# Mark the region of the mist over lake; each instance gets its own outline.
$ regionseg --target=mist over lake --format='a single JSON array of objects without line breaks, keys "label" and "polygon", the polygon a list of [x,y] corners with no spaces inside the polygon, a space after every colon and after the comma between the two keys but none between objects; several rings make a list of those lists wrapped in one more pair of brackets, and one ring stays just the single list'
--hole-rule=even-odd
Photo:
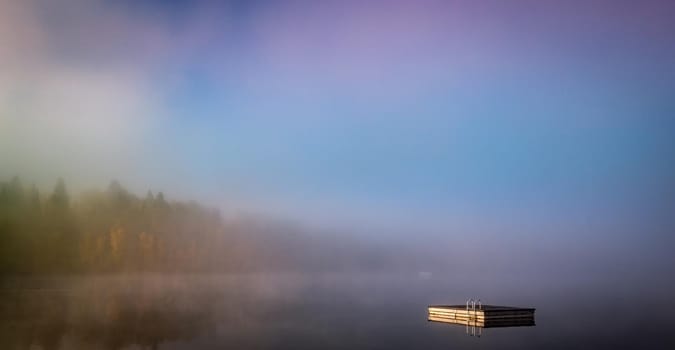
[{"label": "mist over lake", "polygon": [[292,349],[315,348],[399,349],[420,348],[494,349],[589,348],[596,349],[675,349],[675,254],[675,3],[663,0],[476,1],[398,0],[386,1],[212,0],[0,0],[0,349]]}]

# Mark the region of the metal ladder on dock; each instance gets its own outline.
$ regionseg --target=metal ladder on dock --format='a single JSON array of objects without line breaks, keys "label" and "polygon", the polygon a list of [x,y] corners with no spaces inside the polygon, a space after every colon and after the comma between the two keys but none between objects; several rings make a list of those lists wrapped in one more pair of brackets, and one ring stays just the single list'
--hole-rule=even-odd
[{"label": "metal ladder on dock", "polygon": [[473,298],[466,300],[466,306],[467,314],[469,311],[471,306],[471,310],[473,310],[474,314],[474,318],[476,314],[476,304],[478,304],[478,310],[482,310],[482,303],[481,299],[475,300]]},{"label": "metal ladder on dock", "polygon": [[[475,325],[477,321],[476,304],[478,304],[478,310],[482,310],[482,303],[481,299],[475,300],[473,298],[466,300],[466,310],[469,317],[469,321],[473,319],[474,323],[471,327],[471,333],[469,330],[469,322],[467,322],[466,329],[466,334],[470,336],[481,337],[482,333],[482,327],[478,327]],[[469,310],[472,310],[474,314],[472,318]]]}]

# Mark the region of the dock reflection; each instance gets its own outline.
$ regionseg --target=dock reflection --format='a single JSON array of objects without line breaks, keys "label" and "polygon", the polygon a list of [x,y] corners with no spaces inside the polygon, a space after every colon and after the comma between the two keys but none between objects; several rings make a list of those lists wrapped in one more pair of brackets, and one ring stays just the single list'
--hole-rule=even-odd
[{"label": "dock reflection", "polygon": [[505,319],[501,320],[487,320],[489,321],[474,319],[449,319],[431,316],[429,316],[428,321],[468,326],[484,328],[518,327],[536,326],[535,321],[533,317],[531,318]]}]

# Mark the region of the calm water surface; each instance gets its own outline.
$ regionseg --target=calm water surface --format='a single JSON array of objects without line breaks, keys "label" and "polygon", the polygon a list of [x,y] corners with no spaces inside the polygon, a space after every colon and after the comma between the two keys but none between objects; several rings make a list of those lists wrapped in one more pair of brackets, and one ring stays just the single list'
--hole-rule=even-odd
[{"label": "calm water surface", "polygon": [[[504,278],[502,282],[471,277],[414,275],[359,275],[332,274],[317,276],[287,275],[112,276],[98,277],[21,278],[2,280],[0,312],[0,349],[292,349],[345,348],[384,349],[402,348],[475,349],[499,348],[504,349],[632,348],[675,349],[674,325],[675,303],[671,289],[658,285],[640,286],[618,280],[603,286],[591,280],[572,284],[556,282],[532,284],[517,278]],[[473,295],[492,303],[519,306],[536,307],[536,327],[484,328],[480,338],[467,335],[467,327],[426,321],[426,305],[437,303],[460,303]]]}]

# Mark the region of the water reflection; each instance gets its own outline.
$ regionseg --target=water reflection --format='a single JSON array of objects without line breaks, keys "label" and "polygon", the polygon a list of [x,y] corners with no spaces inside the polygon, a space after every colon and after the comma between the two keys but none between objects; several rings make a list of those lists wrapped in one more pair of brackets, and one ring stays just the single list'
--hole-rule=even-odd
[{"label": "water reflection", "polygon": [[4,347],[10,349],[29,349],[38,348],[47,350],[56,349],[86,348],[121,349],[134,345],[144,348],[157,349],[161,344],[173,341],[188,341],[213,327],[208,294],[199,295],[199,299],[188,289],[177,286],[169,287],[149,284],[135,285],[133,290],[117,283],[94,283],[80,288],[62,287],[14,289],[3,293],[1,338]]},{"label": "water reflection", "polygon": [[428,321],[433,322],[446,323],[448,324],[465,326],[466,334],[472,336],[481,337],[483,333],[483,328],[496,328],[519,327],[528,327],[535,326],[535,322],[534,317],[504,319],[488,320],[477,319],[473,318],[467,319],[460,319],[462,318],[453,319],[443,318],[430,315],[428,317]]},{"label": "water reflection", "polygon": [[494,328],[517,327],[522,327],[535,326],[535,322],[534,318],[519,318],[500,320],[489,320],[489,321],[474,319],[449,319],[430,316],[428,318],[429,321],[468,326],[484,328]]},{"label": "water reflection", "polygon": [[[421,279],[416,276],[354,275],[310,276],[258,275],[98,277],[56,278],[48,281],[25,279],[14,281],[0,280],[0,350],[27,349],[216,349],[229,348],[252,349],[339,349],[350,348],[389,349],[397,348],[542,349],[590,348],[601,349],[632,348],[672,349],[675,342],[671,332],[675,307],[670,292],[654,296],[653,304],[635,303],[644,294],[614,290],[614,298],[610,300],[606,289],[592,290],[577,288],[574,293],[556,293],[553,288],[522,296],[522,288],[499,288],[499,300],[511,305],[537,305],[537,327],[526,327],[534,324],[481,324],[480,320],[452,323],[429,322],[426,310],[432,300],[444,300],[471,293],[454,279]],[[652,324],[644,324],[644,309],[657,309],[665,311],[655,314]],[[578,317],[580,310],[594,310],[594,317]],[[621,305],[621,317],[616,317],[617,305]],[[606,298],[605,302],[598,302],[600,293]]]}]

